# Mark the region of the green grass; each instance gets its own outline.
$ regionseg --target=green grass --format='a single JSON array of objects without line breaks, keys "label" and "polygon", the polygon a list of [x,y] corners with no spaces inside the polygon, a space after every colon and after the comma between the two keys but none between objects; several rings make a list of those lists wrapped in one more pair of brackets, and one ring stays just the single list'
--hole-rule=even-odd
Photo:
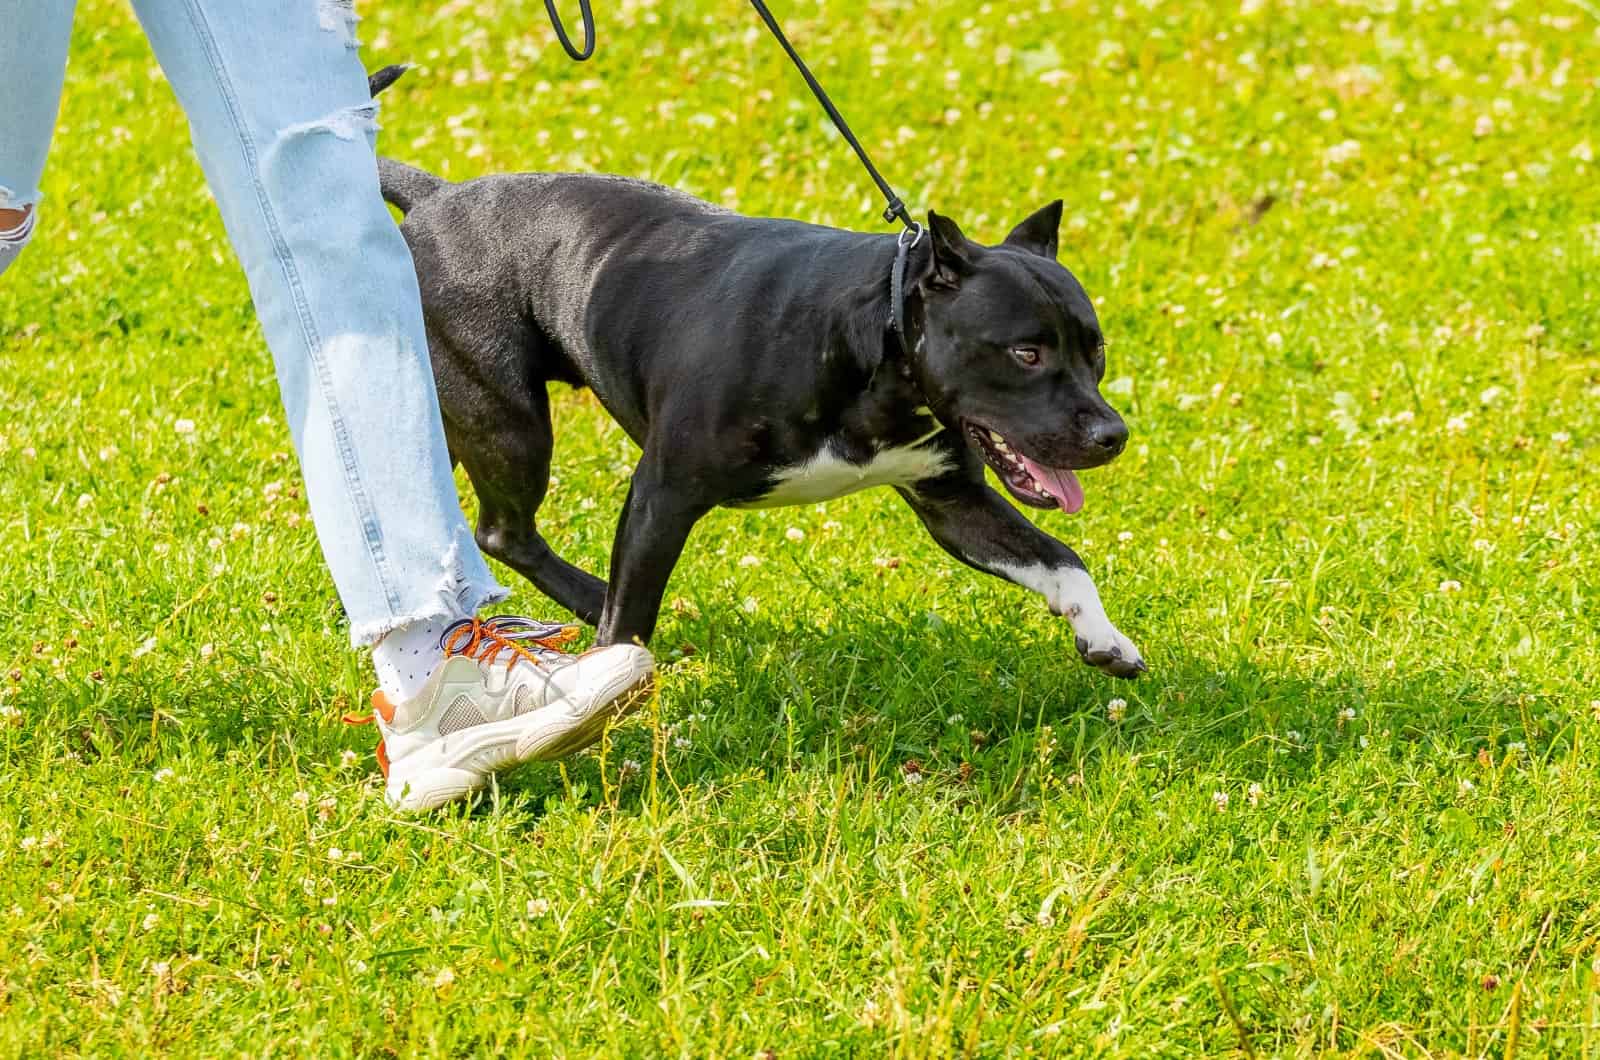
[{"label": "green grass", "polygon": [[[383,808],[367,731],[337,720],[370,689],[365,660],[351,653],[298,488],[269,360],[172,100],[124,4],[84,0],[36,244],[0,282],[0,630],[5,648],[0,764],[0,1054],[808,1056],[1096,1054],[1600,1055],[1600,536],[1594,519],[1600,438],[1600,117],[1590,3],[958,3],[781,3],[788,27],[898,187],[989,241],[1050,197],[1068,200],[1062,255],[1094,297],[1110,340],[1107,389],[1136,434],[1121,461],[1088,477],[1085,513],[1039,520],[1082,550],[1116,621],[1146,653],[1149,677],[1120,685],[1075,663],[1069,631],[1033,597],[955,566],[886,491],[815,508],[712,515],[700,529],[670,588],[659,702],[595,755],[512,775],[477,808],[405,820]],[[365,4],[366,61],[420,64],[384,101],[385,149],[455,177],[512,169],[581,168],[652,177],[749,211],[873,228],[871,188],[753,16],[738,3],[599,3],[600,57],[582,68],[560,56],[534,0],[488,4]],[[563,395],[547,531],[569,557],[602,571],[634,451],[587,395]],[[519,612],[551,608],[503,570]]]}]

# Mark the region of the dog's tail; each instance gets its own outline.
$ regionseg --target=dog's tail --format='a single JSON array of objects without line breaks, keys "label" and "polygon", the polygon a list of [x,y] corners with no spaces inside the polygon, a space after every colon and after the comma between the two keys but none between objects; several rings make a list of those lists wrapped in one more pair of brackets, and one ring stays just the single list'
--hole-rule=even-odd
[{"label": "dog's tail", "polygon": [[409,69],[409,64],[394,64],[382,68],[368,76],[369,94],[375,97],[389,87]]},{"label": "dog's tail", "polygon": [[[448,182],[421,169],[380,156],[378,163],[381,191],[385,200],[407,213],[417,205],[447,186]],[[410,67],[406,64],[395,64],[384,67],[369,75],[369,93],[375,97],[394,83]]]}]

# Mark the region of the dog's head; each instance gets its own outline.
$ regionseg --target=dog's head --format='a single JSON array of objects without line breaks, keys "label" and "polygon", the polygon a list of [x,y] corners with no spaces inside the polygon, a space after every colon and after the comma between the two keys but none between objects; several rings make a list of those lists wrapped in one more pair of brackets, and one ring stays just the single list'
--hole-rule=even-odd
[{"label": "dog's head", "polygon": [[1102,334],[1090,300],[1074,276],[1055,260],[1062,203],[1056,200],[1019,224],[1000,246],[988,247],[969,241],[951,219],[930,211],[928,228],[911,261],[921,305],[920,331],[912,354],[913,370],[934,414],[948,428],[964,432],[1017,500],[1034,507],[1078,511],[1084,495],[1073,471],[1103,465],[1121,453],[1129,436],[1125,423],[1098,393],[1105,366]]}]

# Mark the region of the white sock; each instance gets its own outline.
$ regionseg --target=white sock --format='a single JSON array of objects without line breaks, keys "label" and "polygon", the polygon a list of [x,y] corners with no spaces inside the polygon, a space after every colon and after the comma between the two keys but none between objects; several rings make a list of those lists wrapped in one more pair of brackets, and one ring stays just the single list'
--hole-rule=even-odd
[{"label": "white sock", "polygon": [[372,649],[372,656],[380,687],[392,703],[398,704],[414,698],[443,658],[440,639],[449,623],[445,621],[424,620],[398,627],[384,636]]}]

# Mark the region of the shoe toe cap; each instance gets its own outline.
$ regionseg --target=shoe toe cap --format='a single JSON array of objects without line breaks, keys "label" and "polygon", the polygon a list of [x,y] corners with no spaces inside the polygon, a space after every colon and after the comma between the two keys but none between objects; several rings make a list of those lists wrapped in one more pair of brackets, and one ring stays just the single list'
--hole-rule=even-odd
[{"label": "shoe toe cap", "polygon": [[566,696],[583,710],[607,702],[648,680],[654,671],[653,658],[649,651],[641,646],[628,644],[607,646],[586,652],[570,667],[572,684],[568,686]]}]

